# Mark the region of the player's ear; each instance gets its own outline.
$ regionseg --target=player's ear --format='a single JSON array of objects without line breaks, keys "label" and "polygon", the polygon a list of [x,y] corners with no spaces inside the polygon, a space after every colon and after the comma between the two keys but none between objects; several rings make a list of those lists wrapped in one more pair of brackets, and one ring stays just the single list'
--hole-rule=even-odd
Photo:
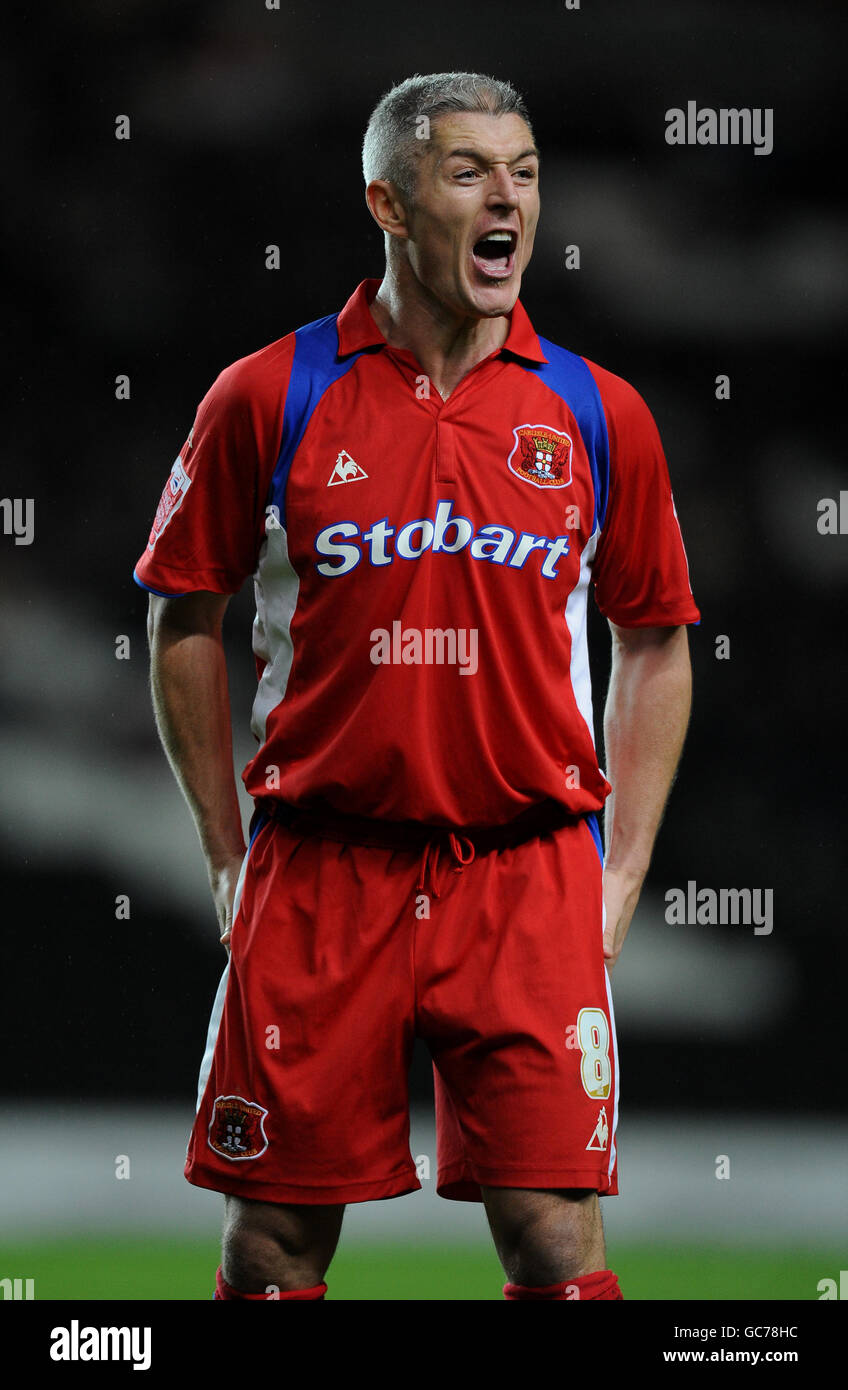
[{"label": "player's ear", "polygon": [[375,180],[367,185],[365,192],[366,203],[373,218],[384,233],[404,239],[408,236],[408,212],[402,196],[394,183],[388,180]]}]

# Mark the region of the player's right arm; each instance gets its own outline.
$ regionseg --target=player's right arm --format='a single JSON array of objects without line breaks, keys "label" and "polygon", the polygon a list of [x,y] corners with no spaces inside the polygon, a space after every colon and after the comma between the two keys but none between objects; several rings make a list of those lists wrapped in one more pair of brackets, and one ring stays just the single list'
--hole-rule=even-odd
[{"label": "player's right arm", "polygon": [[609,449],[609,494],[593,566],[596,599],[612,630],[612,671],[604,718],[607,775],[613,789],[605,807],[604,897],[606,912],[604,954],[608,969],[617,961],[646,876],[660,822],[682,750],[691,705],[691,677],[687,625],[699,621],[666,461],[657,426],[645,402],[632,386],[596,365],[589,364],[602,393]]},{"label": "player's right arm", "polygon": [[230,595],[199,591],[174,598],[150,594],[148,618],[152,699],[159,736],[178,783],[191,810],[205,858],[223,944],[229,949],[234,894],[246,848],[234,772],[228,678],[221,626]]},{"label": "player's right arm", "polygon": [[232,364],[220,374],[199,405],[191,431],[174,463],[160,500],[147,545],[135,568],[135,581],[150,594],[148,617],[153,704],[161,741],[190,808],[206,860],[223,943],[229,945],[233,900],[245,849],[233,764],[229,693],[221,624],[229,600],[255,570],[265,536],[266,500],[281,445],[281,431],[296,335],[290,335]]}]

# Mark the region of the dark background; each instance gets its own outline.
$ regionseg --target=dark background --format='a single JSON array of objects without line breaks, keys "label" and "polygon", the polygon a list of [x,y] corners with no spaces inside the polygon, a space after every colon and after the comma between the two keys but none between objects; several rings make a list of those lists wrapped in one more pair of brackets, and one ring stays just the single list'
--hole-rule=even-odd
[{"label": "dark background", "polygon": [[[193,829],[156,741],[147,688],[146,597],[130,579],[170,466],[209,384],[229,362],[342,305],[362,278],[382,274],[382,240],[365,209],[359,149],[370,111],[387,87],[416,71],[473,70],[508,78],[526,95],[542,155],[542,222],[521,297],[538,332],[628,378],[648,400],[665,443],[702,623],[690,632],[696,684],[692,728],[641,908],[614,979],[627,1104],[664,1109],[826,1110],[837,1106],[842,1027],[844,798],[843,643],[848,536],[818,534],[817,502],[846,488],[843,341],[848,313],[842,123],[846,26],[836,4],[585,1],[577,12],[557,3],[295,4],[89,2],[31,14],[0,61],[6,93],[7,397],[1,495],[35,499],[35,538],[29,547],[1,535],[0,840],[7,963],[0,982],[6,1094],[45,1098],[185,1099],[193,1094],[211,1000],[224,961]],[[693,879],[699,886],[773,888],[775,927],[769,937],[742,926],[667,926],[662,894]],[[774,108],[774,151],[666,145],[665,109],[700,105]],[[252,594],[247,587],[228,616],[237,763],[250,756]],[[595,704],[602,710],[609,638],[597,620]],[[422,1051],[413,1068],[414,1095],[426,1097],[430,1068]],[[281,245],[282,269],[265,270],[267,244]],[[565,270],[566,245],[580,245],[581,269]],[[730,376],[731,399],[715,400],[716,375]],[[129,375],[131,399],[115,400],[115,377]],[[131,897],[130,921],[115,919],[118,894]],[[717,635],[730,637],[730,660],[715,659]],[[119,114],[131,119],[131,140],[114,137]],[[130,660],[114,657],[117,636],[130,637]]]}]

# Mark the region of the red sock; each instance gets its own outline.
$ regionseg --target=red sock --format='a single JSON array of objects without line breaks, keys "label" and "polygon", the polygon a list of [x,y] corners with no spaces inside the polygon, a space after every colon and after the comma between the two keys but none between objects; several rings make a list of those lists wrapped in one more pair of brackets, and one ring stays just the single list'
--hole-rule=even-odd
[{"label": "red sock", "polygon": [[529,1287],[508,1283],[504,1286],[503,1293],[506,1300],[583,1301],[588,1300],[624,1300],[618,1284],[617,1277],[611,1270],[590,1273],[551,1286]]},{"label": "red sock", "polygon": [[264,1293],[245,1293],[235,1289],[229,1285],[223,1280],[220,1266],[216,1273],[216,1289],[213,1296],[213,1300],[252,1300],[256,1301],[297,1300],[323,1300],[327,1290],[326,1282],[308,1289],[282,1290],[274,1294]]}]

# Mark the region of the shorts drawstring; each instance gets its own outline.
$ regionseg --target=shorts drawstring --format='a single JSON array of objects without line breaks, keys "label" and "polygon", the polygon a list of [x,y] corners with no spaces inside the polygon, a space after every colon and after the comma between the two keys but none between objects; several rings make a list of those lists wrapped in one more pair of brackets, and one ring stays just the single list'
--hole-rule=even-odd
[{"label": "shorts drawstring", "polygon": [[[433,838],[428,840],[424,848],[417,886],[417,891],[425,891],[428,870],[433,898],[440,899],[437,874],[440,854],[443,844],[442,838]],[[464,867],[474,861],[476,852],[474,845],[469,837],[450,831],[448,837],[448,846],[454,860],[454,872],[461,873]],[[470,852],[466,857],[462,851],[465,845]]]},{"label": "shorts drawstring", "polygon": [[[461,873],[477,856],[523,844],[541,835],[550,835],[560,829],[578,824],[583,817],[551,801],[532,806],[513,820],[503,825],[470,827],[471,835],[430,823],[382,821],[378,818],[352,816],[325,806],[312,808],[295,807],[275,797],[255,798],[256,811],[284,825],[296,835],[312,835],[346,845],[359,845],[412,851],[421,856],[416,892],[429,892],[439,899],[439,872],[442,854],[446,852],[452,857],[454,872]],[[251,821],[251,839],[261,824],[258,818]]]},{"label": "shorts drawstring", "polygon": [[[475,846],[469,837],[451,832],[449,836],[449,843],[456,862],[454,867],[456,872],[462,872],[463,867],[473,862],[475,858]],[[468,846],[470,853],[467,858],[463,858],[461,841]]]}]

